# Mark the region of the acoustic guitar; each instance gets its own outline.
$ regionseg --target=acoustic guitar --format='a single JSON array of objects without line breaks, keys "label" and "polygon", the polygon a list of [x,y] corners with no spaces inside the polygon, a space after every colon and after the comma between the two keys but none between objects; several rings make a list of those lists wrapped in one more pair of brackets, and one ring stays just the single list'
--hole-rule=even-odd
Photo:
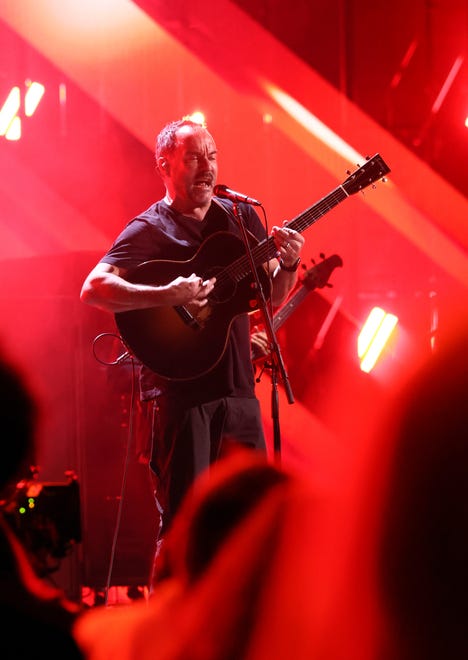
[{"label": "acoustic guitar", "polygon": [[[115,320],[125,345],[138,360],[161,377],[170,380],[190,380],[206,374],[219,362],[226,348],[231,325],[235,317],[258,309],[255,286],[248,257],[243,241],[232,233],[219,231],[206,238],[192,259],[186,261],[154,260],[145,262],[128,273],[126,279],[133,283],[165,285],[179,276],[187,277],[194,272],[205,280],[214,277],[218,278],[206,304],[203,308],[191,309],[187,306],[160,306],[115,313]],[[344,182],[323,198],[290,221],[286,226],[301,233],[348,197],[364,189],[386,175],[391,170],[378,153],[349,176]],[[266,295],[270,293],[270,282],[264,264],[276,256],[277,251],[273,237],[269,236],[252,247],[252,255],[262,288]]]}]

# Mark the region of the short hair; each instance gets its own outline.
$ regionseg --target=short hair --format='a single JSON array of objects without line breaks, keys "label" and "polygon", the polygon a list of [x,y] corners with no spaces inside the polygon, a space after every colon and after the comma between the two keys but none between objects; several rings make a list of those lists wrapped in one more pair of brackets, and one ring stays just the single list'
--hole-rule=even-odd
[{"label": "short hair", "polygon": [[179,129],[185,126],[189,126],[196,129],[206,129],[206,126],[187,117],[183,117],[182,119],[170,122],[163,127],[156,138],[155,157],[157,163],[159,157],[164,156],[172,152],[176,148],[177,142],[177,133]]}]

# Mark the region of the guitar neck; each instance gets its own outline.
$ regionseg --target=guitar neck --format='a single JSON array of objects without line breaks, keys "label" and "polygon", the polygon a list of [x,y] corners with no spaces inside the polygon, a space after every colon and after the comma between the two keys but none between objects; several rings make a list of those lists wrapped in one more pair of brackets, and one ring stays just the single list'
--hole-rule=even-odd
[{"label": "guitar neck", "polygon": [[[310,207],[291,220],[286,226],[301,233],[349,196],[342,184],[327,195]],[[277,249],[273,236],[269,236],[253,248],[252,255],[255,265],[258,266],[277,256]],[[249,274],[250,270],[250,262],[248,257],[245,255],[235,261],[226,268],[226,274],[234,281],[239,282]]]},{"label": "guitar neck", "polygon": [[291,296],[291,297],[277,313],[275,313],[273,320],[273,327],[276,332],[291,315],[308,294],[311,291],[303,285]]},{"label": "guitar neck", "polygon": [[[366,163],[353,173],[340,185],[316,203],[308,208],[285,225],[290,228],[301,233],[349,196],[362,190],[389,172],[391,170],[378,153],[368,159]],[[277,256],[277,250],[273,235],[258,243],[252,251],[252,256],[255,266],[259,266]],[[233,281],[239,282],[249,274],[250,268],[250,259],[245,255],[236,261],[227,269],[227,276]]]},{"label": "guitar neck", "polygon": [[[300,233],[304,231],[349,196],[341,185],[313,205],[288,222],[286,226]],[[276,254],[276,248],[274,239],[271,235],[256,247],[259,259],[258,264],[270,259]]]}]

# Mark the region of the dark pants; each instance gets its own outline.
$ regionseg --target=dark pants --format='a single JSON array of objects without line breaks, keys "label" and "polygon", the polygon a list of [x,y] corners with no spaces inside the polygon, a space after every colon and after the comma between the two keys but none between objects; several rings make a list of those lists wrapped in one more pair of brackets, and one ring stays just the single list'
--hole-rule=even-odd
[{"label": "dark pants", "polygon": [[200,474],[223,455],[232,444],[240,444],[265,452],[266,448],[259,404],[257,398],[223,398],[190,408],[180,408],[159,399],[155,404],[152,433],[152,451],[150,463],[155,492],[156,505],[160,514],[160,524],[157,540],[155,564],[161,547],[161,544],[184,497],[196,478]]}]

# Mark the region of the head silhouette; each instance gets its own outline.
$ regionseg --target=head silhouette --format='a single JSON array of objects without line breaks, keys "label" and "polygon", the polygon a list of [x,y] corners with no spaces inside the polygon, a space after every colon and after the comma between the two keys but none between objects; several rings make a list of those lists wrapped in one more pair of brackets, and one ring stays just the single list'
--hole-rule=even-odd
[{"label": "head silhouette", "polygon": [[35,402],[26,380],[20,372],[18,368],[8,361],[4,356],[0,356],[0,426],[2,430],[3,439],[2,458],[0,462],[0,491],[2,491],[17,478],[26,476],[28,466],[33,457],[35,429],[37,410]]}]

